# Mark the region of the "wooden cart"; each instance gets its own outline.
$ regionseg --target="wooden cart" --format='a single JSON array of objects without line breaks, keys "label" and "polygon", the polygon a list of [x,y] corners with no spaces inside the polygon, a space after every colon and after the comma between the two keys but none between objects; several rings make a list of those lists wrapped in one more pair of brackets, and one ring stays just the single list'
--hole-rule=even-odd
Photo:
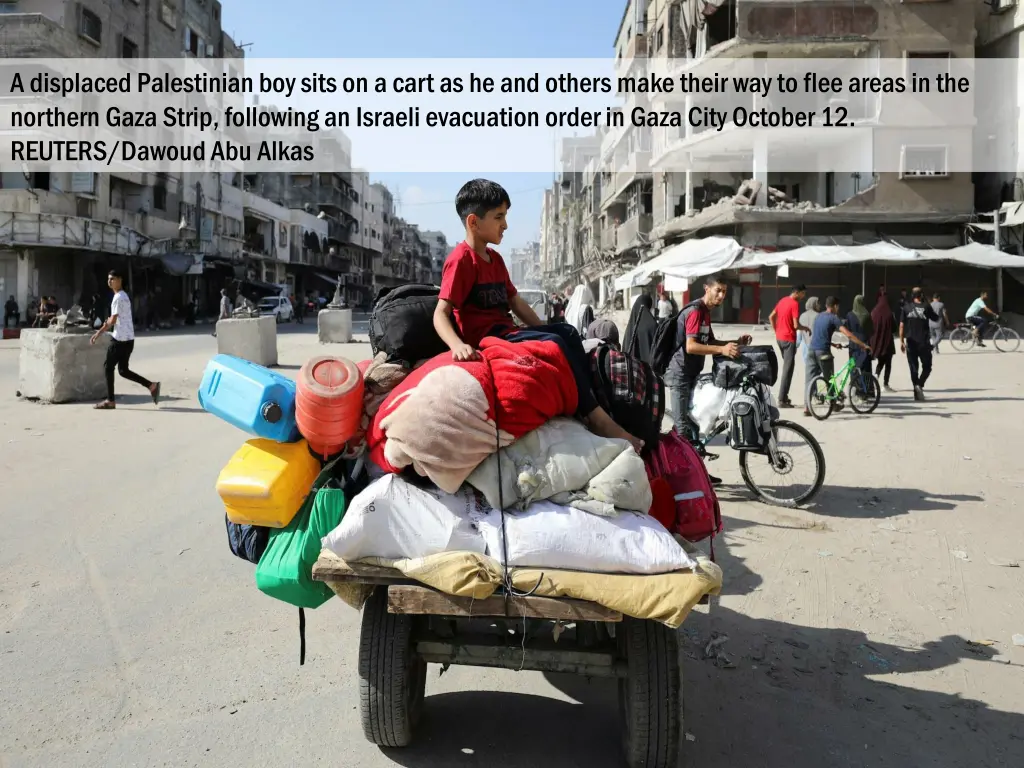
[{"label": "wooden cart", "polygon": [[681,679],[677,634],[660,623],[630,618],[590,602],[569,599],[496,595],[485,599],[453,597],[410,580],[393,569],[320,560],[313,569],[314,580],[371,585],[374,590],[363,608],[359,650],[360,706],[363,731],[368,740],[383,747],[409,746],[423,707],[427,664],[462,665],[576,674],[617,679],[626,763],[629,767],[666,768],[676,765],[682,728]]}]

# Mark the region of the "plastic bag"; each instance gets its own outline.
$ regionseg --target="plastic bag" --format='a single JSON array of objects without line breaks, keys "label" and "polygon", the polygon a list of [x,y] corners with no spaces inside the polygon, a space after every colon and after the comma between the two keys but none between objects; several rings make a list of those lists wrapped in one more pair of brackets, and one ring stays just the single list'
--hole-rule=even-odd
[{"label": "plastic bag", "polygon": [[482,497],[469,486],[463,486],[456,495],[448,494],[435,487],[421,488],[396,475],[388,474],[372,483],[352,500],[341,524],[324,536],[322,545],[344,560],[354,561],[366,558],[413,559],[448,551],[465,551],[485,554],[486,545],[476,526],[476,521],[487,513],[489,507]]},{"label": "plastic bag", "polygon": [[713,382],[711,378],[702,376],[697,381],[691,401],[690,417],[692,421],[698,425],[700,434],[705,435],[711,431],[719,420],[721,414],[728,409],[730,391],[717,386]]}]

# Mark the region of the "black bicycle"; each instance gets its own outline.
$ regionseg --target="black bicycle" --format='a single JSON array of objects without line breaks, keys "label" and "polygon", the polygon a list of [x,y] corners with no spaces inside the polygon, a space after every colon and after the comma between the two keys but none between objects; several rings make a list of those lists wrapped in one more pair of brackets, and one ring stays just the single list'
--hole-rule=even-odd
[{"label": "black bicycle", "polygon": [[950,345],[957,351],[962,352],[972,350],[981,340],[992,341],[996,349],[1001,352],[1014,352],[1020,347],[1020,336],[1015,330],[1005,325],[997,315],[986,327],[985,332],[980,337],[974,325],[968,322],[957,323],[949,336]]},{"label": "black bicycle", "polygon": [[[764,438],[759,448],[740,447],[734,444],[731,419],[720,417],[708,434],[702,435],[693,443],[699,454],[708,461],[719,457],[707,451],[707,444],[719,435],[727,434],[727,445],[740,452],[739,463],[743,481],[759,500],[772,505],[793,508],[809,502],[822,489],[826,471],[825,457],[819,443],[811,433],[800,424],[780,419],[778,409],[773,406],[770,387],[748,375],[743,377],[739,392],[758,398],[763,413],[769,414],[770,429],[764,429]],[[774,490],[770,484],[773,480],[784,487]],[[759,478],[763,470],[765,479]]]}]

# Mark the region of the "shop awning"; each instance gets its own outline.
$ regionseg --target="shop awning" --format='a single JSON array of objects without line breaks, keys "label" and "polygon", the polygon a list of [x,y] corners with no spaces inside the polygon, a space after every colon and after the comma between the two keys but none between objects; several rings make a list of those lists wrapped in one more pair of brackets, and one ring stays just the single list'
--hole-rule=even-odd
[{"label": "shop awning", "polygon": [[615,282],[615,290],[624,290],[648,283],[654,274],[660,274],[666,277],[690,279],[711,274],[731,267],[743,253],[743,249],[733,238],[716,236],[707,238],[688,240],[667,249],[657,257],[641,264],[617,278]]},{"label": "shop awning", "polygon": [[774,267],[787,264],[824,265],[840,265],[871,262],[912,263],[921,260],[916,251],[884,242],[863,245],[849,246],[806,246],[792,250],[776,252],[748,252],[743,261],[743,266],[757,266]]},{"label": "shop awning", "polygon": [[966,245],[950,249],[918,249],[917,252],[922,260],[929,261],[943,260],[961,263],[980,268],[1024,268],[1024,257],[1010,254],[1001,251],[990,245],[974,242]]}]

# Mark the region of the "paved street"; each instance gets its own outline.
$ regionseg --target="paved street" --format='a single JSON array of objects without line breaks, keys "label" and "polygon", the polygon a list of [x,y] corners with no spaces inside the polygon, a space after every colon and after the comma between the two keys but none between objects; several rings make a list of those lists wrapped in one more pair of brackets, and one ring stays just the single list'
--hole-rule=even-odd
[{"label": "paved street", "polygon": [[[143,390],[119,379],[120,405],[114,412],[96,412],[88,405],[43,406],[16,400],[18,342],[0,342],[0,506],[5,529],[0,554],[0,764],[7,768],[146,766],[447,766],[519,768],[620,765],[615,687],[575,678],[452,667],[442,678],[432,666],[427,688],[427,718],[415,747],[385,753],[364,741],[358,720],[356,667],[359,615],[336,600],[307,615],[308,660],[300,668],[297,610],[259,594],[249,565],[229,554],[214,478],[245,437],[199,409],[194,392],[217,342],[205,331],[140,335],[131,367],[162,384],[167,399],[158,410]],[[1024,647],[1013,647],[1012,635],[1024,633],[1024,568],[1024,527],[1021,522],[1024,479],[1019,436],[1024,414],[1024,353],[954,352],[939,354],[926,403],[913,403],[904,358],[894,360],[896,395],[885,395],[875,415],[836,414],[823,424],[793,413],[819,437],[828,461],[827,487],[811,510],[779,510],[749,501],[730,451],[711,466],[730,486],[723,494],[727,534],[714,548],[727,577],[724,594],[709,614],[694,614],[683,628],[687,741],[682,764],[704,768],[867,766],[1019,766],[1024,752]],[[283,327],[279,342],[281,366],[289,375],[321,348],[310,322]],[[330,348],[358,360],[369,355],[368,344]],[[709,660],[703,651],[715,634],[728,636]]]}]

